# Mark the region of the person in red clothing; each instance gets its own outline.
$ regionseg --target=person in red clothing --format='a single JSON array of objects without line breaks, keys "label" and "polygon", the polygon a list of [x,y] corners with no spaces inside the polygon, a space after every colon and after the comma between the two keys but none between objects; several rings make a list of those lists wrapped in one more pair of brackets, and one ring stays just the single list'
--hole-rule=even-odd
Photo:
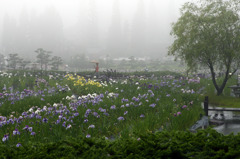
[{"label": "person in red clothing", "polygon": [[99,63],[96,63],[95,70],[96,73],[98,73],[99,69]]}]

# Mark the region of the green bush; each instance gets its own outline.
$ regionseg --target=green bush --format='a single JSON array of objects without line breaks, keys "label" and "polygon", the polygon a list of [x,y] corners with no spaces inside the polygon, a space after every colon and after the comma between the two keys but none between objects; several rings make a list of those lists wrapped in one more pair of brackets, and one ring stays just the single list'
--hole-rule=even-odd
[{"label": "green bush", "polygon": [[143,135],[139,135],[139,138],[119,139],[113,141],[102,138],[87,138],[81,137],[75,138],[71,138],[53,143],[30,143],[17,147],[12,147],[0,144],[1,158],[161,158],[212,158],[230,158],[232,159],[240,157],[240,134],[234,136],[233,134],[225,136],[212,129],[207,129],[205,130],[201,130],[196,133],[195,134],[187,131],[168,131],[158,132],[154,134],[150,133]]}]

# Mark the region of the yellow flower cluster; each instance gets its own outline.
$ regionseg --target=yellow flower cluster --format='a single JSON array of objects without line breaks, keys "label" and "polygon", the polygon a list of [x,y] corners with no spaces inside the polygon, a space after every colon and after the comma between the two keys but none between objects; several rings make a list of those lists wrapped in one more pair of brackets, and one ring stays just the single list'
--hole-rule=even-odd
[{"label": "yellow flower cluster", "polygon": [[84,77],[78,76],[77,76],[76,80],[74,82],[74,86],[78,85],[82,86],[86,85],[86,81]]},{"label": "yellow flower cluster", "polygon": [[87,81],[84,77],[78,76],[75,78],[72,74],[68,74],[64,77],[68,78],[66,79],[69,80],[73,81],[75,87],[76,86],[85,86],[90,85],[99,87],[103,87],[102,86],[99,82],[95,82],[95,81],[88,79]]},{"label": "yellow flower cluster", "polygon": [[64,78],[67,78],[67,80],[71,80],[74,81],[75,79],[72,74],[68,74],[64,76],[66,77]]},{"label": "yellow flower cluster", "polygon": [[94,85],[98,87],[102,87],[102,85],[98,82],[96,82],[92,80],[87,80],[89,81],[85,84],[88,85]]}]

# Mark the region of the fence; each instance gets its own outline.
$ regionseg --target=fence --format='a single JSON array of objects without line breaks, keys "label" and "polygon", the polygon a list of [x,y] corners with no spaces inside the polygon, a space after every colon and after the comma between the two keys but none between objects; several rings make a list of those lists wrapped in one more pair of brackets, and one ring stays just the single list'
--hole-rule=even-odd
[{"label": "fence", "polygon": [[209,108],[209,101],[208,96],[205,96],[204,105],[204,111],[206,116],[208,116],[208,111],[240,111],[240,108],[218,108],[220,107],[214,108],[215,107]]}]

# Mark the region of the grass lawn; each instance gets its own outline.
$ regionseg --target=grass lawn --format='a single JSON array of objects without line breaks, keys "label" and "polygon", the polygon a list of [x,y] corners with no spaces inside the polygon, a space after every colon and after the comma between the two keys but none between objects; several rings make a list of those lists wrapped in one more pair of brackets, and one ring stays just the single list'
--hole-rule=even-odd
[{"label": "grass lawn", "polygon": [[240,108],[240,98],[236,97],[226,96],[221,95],[223,96],[212,95],[208,95],[209,99],[209,103],[212,105],[218,106],[219,107],[234,108]]},{"label": "grass lawn", "polygon": [[[234,97],[230,95],[232,90],[229,88],[227,87],[234,85],[236,85],[236,76],[234,76],[230,79],[229,79],[223,91],[223,94],[219,96],[216,95],[216,90],[212,83],[212,80],[210,79],[201,79],[201,86],[205,87],[205,91],[200,98],[201,101],[204,101],[204,97],[207,96],[208,96],[209,102],[209,104],[214,105],[219,107],[234,108],[240,108],[240,98],[238,97]],[[217,80],[218,84],[222,84],[221,83],[223,79],[224,78],[218,78]]]}]

